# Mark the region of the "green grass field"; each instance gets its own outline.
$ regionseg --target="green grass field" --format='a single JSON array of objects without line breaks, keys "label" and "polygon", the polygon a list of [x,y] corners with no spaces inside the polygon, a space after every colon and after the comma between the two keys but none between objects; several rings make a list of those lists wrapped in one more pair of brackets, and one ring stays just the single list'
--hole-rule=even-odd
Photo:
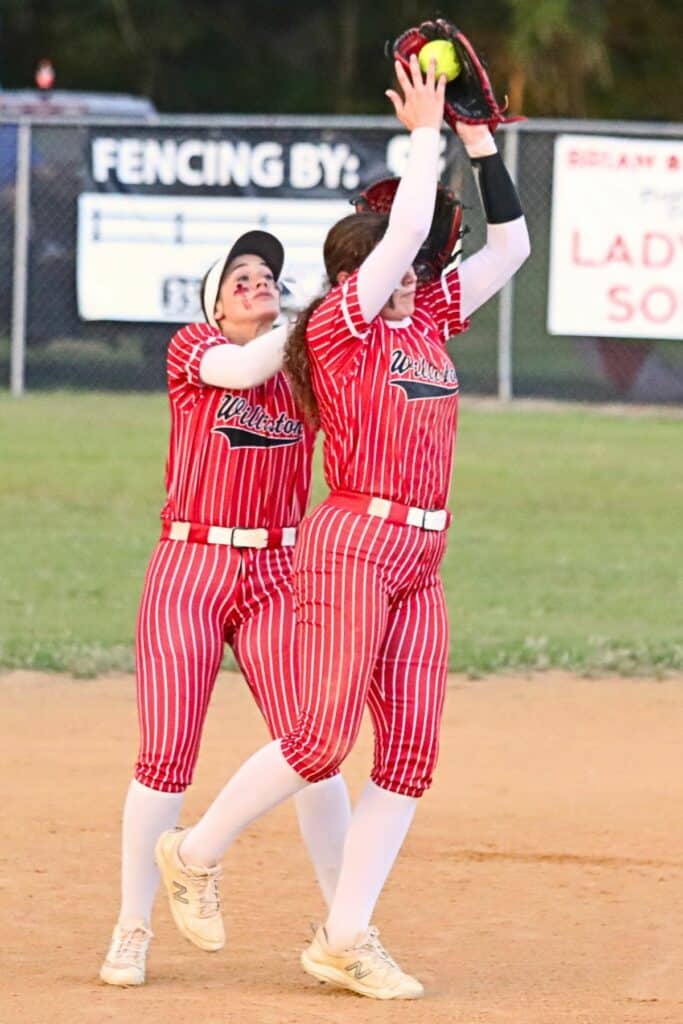
[{"label": "green grass field", "polygon": [[[670,415],[608,415],[594,408],[488,408],[466,403],[462,409],[451,507],[455,517],[443,571],[452,628],[450,667],[475,674],[499,670],[559,666],[586,672],[657,673],[683,669],[683,572],[683,419]],[[135,615],[147,559],[158,534],[167,433],[166,398],[160,395],[54,393],[0,400],[0,503],[3,527],[0,537],[0,666],[61,670],[84,674],[131,668]],[[325,488],[318,472],[314,497],[324,497]]]}]

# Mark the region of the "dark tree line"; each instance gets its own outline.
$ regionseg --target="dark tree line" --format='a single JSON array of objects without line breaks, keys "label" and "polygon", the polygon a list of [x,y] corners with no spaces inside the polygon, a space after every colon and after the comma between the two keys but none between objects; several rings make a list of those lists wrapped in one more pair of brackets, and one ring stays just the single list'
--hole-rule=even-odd
[{"label": "dark tree line", "polygon": [[[406,0],[231,0],[0,0],[0,84],[5,88],[31,87],[37,60],[49,55],[57,70],[56,88],[126,92],[148,95],[162,112],[233,113],[390,113],[384,93],[392,72],[383,44],[405,28],[440,12],[436,7]],[[568,116],[680,121],[680,43],[683,36],[683,2],[677,0],[491,0],[487,4],[445,5],[439,10],[466,31],[486,58],[498,94],[509,93],[512,108],[532,116]]]}]

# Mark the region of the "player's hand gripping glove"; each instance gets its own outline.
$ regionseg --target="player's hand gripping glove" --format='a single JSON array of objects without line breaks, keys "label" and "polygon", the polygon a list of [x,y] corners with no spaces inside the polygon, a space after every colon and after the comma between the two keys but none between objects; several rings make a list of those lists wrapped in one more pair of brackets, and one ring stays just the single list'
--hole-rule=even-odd
[{"label": "player's hand gripping glove", "polygon": [[[436,280],[457,255],[458,243],[463,234],[462,221],[462,205],[451,190],[439,184],[437,190],[434,215],[428,236],[418,253],[414,265],[417,276],[421,283],[425,283]],[[389,215],[400,180],[397,176],[376,181],[352,201],[357,213],[374,212]]]},{"label": "player's hand gripping glove", "polygon": [[453,44],[461,69],[458,75],[446,85],[444,112],[444,119],[455,132],[458,121],[468,124],[487,124],[492,133],[500,123],[524,120],[518,116],[506,115],[507,96],[502,106],[498,104],[484,64],[471,43],[461,31],[445,19],[439,19],[432,21],[424,21],[416,28],[411,28],[398,37],[393,44],[393,55],[408,70],[410,57],[418,54],[424,45],[435,40],[445,40]]}]

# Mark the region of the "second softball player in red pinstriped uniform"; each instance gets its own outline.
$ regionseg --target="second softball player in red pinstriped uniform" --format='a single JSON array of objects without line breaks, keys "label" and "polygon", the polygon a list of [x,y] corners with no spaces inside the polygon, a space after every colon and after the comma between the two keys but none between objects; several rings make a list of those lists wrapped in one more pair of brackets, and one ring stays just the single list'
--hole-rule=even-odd
[{"label": "second softball player in red pinstriped uniform", "polygon": [[[467,327],[467,317],[503,285],[529,253],[528,236],[519,201],[487,127],[458,125],[458,132],[477,168],[488,225],[485,247],[431,285],[419,287],[413,264],[430,227],[434,207],[445,80],[435,82],[433,65],[424,81],[413,56],[410,75],[395,65],[403,95],[389,93],[399,119],[411,132],[410,156],[388,219],[373,213],[354,214],[335,225],[327,236],[323,255],[332,290],[301,315],[287,346],[286,362],[304,407],[317,416],[325,433],[325,472],[331,495],[302,522],[294,562],[301,709],[295,729],[257,752],[235,774],[197,825],[183,836],[163,835],[156,851],[170,899],[188,867],[210,871],[242,828],[277,802],[336,771],[354,744],[366,705],[371,713],[376,736],[372,774],[358,801],[348,829],[341,872],[328,918],[302,956],[303,968],[315,977],[374,998],[416,998],[424,992],[420,982],[402,971],[382,947],[369,920],[413,817],[417,801],[430,784],[436,759],[446,680],[448,633],[444,595],[439,573],[449,516],[445,508],[449,490],[457,414],[458,381],[444,341]],[[196,919],[197,909],[187,905],[174,913],[186,935]]]},{"label": "second softball player in red pinstriped uniform", "polygon": [[[304,423],[281,366],[286,327],[270,330],[279,311],[278,279],[284,256],[280,242],[267,232],[251,231],[240,237],[227,255],[211,268],[203,285],[203,304],[208,323],[185,326],[170,341],[167,360],[171,426],[166,476],[167,499],[162,512],[162,537],[149,563],[137,624],[136,650],[140,748],[134,777],[126,799],[123,827],[122,905],[109,952],[101,971],[101,979],[116,986],[143,983],[152,904],[158,881],[153,849],[160,834],[178,821],[183,792],[192,780],[204,721],[226,641],[230,644],[273,737],[292,730],[298,714],[291,577],[293,544],[309,496],[314,428]],[[341,861],[343,839],[350,815],[346,786],[338,775],[300,797],[297,806],[302,831],[327,903],[331,902]],[[205,912],[215,906],[215,877],[195,879],[196,894]],[[206,949],[218,949],[224,942],[220,926],[202,940]]]},{"label": "second softball player in red pinstriped uniform", "polygon": [[[394,307],[415,305],[412,315],[390,320],[378,315],[369,324],[358,294],[358,271],[335,287],[309,321],[306,336],[313,388],[325,437],[325,475],[332,494],[305,520],[295,554],[295,585],[301,666],[302,706],[316,709],[294,732],[284,737],[281,749],[293,768],[307,779],[321,778],[338,766],[355,742],[365,704],[369,705],[377,738],[372,780],[391,792],[419,797],[430,784],[438,746],[438,730],[445,688],[448,632],[439,566],[445,549],[448,499],[458,404],[458,380],[442,339],[461,332],[459,273],[415,292],[415,275],[411,270]],[[313,665],[325,665],[329,685],[321,690]],[[359,215],[370,239],[377,225],[371,213]],[[344,243],[326,261],[348,259]],[[349,226],[358,245],[358,222],[353,216]],[[354,705],[348,704],[350,686]]]}]

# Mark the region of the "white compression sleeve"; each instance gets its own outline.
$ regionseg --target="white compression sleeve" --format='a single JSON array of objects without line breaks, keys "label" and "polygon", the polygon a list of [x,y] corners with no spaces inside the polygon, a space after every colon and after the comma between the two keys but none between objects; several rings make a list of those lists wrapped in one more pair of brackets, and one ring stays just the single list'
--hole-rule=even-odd
[{"label": "white compression sleeve", "polygon": [[202,381],[206,384],[218,387],[228,387],[243,389],[256,386],[267,380],[282,369],[284,348],[288,333],[288,326],[283,324],[243,345],[232,344],[218,345],[207,350],[201,358],[199,373]]},{"label": "white compression sleeve", "polygon": [[154,856],[155,845],[161,833],[176,826],[185,794],[156,791],[133,780],[129,787],[124,807],[122,837],[121,898],[119,922],[143,920],[149,924],[153,902],[159,883],[159,875]]},{"label": "white compression sleeve", "polygon": [[459,271],[461,294],[461,317],[466,319],[504,286],[530,254],[530,244],[526,220],[523,216],[506,223],[487,225],[487,240],[485,246],[473,255],[462,262]]},{"label": "white compression sleeve", "polygon": [[434,213],[438,168],[440,133],[436,128],[420,127],[411,132],[410,151],[407,166],[396,192],[385,235],[361,265],[358,278],[358,298],[363,317],[369,323],[382,309],[414,260],[422,243],[428,235]]},{"label": "white compression sleeve", "polygon": [[[504,286],[529,255],[530,245],[526,221],[523,216],[509,221],[487,225],[487,238],[485,246],[472,256],[462,262],[459,273],[461,290],[461,317],[466,319]],[[465,145],[468,155],[472,160],[497,154],[497,145],[489,131]]]}]

